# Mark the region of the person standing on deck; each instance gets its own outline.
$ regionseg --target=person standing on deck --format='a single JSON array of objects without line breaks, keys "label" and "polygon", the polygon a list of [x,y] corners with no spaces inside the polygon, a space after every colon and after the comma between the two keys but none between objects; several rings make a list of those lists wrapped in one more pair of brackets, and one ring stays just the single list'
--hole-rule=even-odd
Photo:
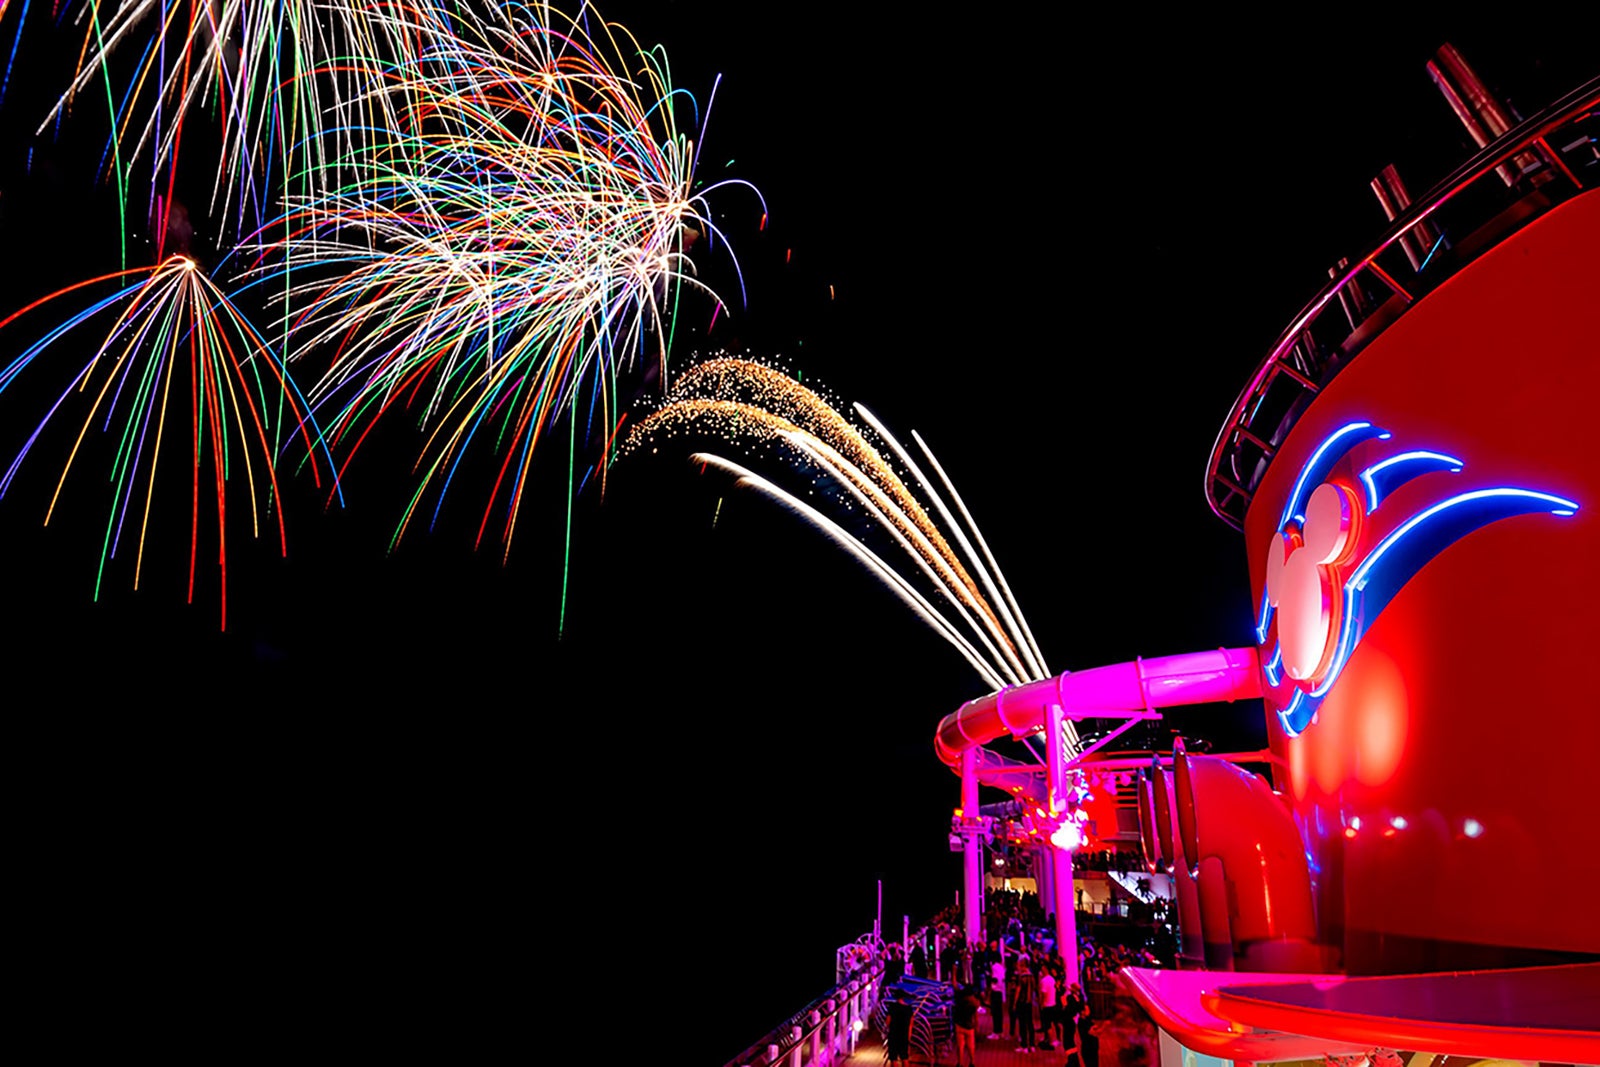
[{"label": "person standing on deck", "polygon": [[991,1032],[988,1036],[988,1040],[995,1040],[1003,1037],[1005,1033],[1005,1009],[1007,989],[1006,978],[1006,968],[997,946],[990,965],[989,982]]},{"label": "person standing on deck", "polygon": [[1013,1025],[1017,1033],[1017,1051],[1024,1054],[1034,1052],[1034,1020],[1036,987],[1026,956],[1019,956],[1014,970],[1016,990],[1011,1002]]},{"label": "person standing on deck", "polygon": [[888,1006],[888,1033],[886,1037],[886,1064],[891,1065],[898,1063],[910,1064],[910,1033],[915,1006],[904,991],[897,988]]},{"label": "person standing on deck", "polygon": [[956,1067],[975,1067],[977,1017],[981,1004],[972,986],[962,986],[953,1006],[952,1017],[955,1033],[956,1057]]},{"label": "person standing on deck", "polygon": [[1088,1003],[1084,1002],[1076,1017],[1072,1022],[1074,1043],[1066,1064],[1078,1067],[1098,1067],[1100,1034],[1104,1024],[1093,1019]]},{"label": "person standing on deck", "polygon": [[1052,1031],[1057,1019],[1057,983],[1051,966],[1047,964],[1042,968],[1038,983],[1039,1014],[1042,1031],[1041,1046],[1047,1049],[1055,1047]]}]

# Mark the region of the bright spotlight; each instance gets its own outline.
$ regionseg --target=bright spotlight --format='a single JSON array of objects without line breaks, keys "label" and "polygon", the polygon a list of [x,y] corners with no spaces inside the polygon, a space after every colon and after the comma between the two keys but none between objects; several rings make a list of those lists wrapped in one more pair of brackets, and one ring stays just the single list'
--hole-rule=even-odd
[{"label": "bright spotlight", "polygon": [[1075,849],[1083,843],[1082,831],[1078,823],[1072,819],[1068,819],[1061,824],[1051,835],[1050,839],[1053,845],[1064,850],[1070,851]]}]

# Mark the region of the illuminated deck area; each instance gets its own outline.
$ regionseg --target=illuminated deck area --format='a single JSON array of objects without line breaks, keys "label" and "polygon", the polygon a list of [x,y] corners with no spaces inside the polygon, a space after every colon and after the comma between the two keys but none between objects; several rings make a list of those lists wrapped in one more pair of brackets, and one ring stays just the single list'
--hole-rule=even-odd
[{"label": "illuminated deck area", "polygon": [[[1043,989],[1081,989],[1099,1043],[1094,1063],[1147,1067],[1354,1062],[1375,1067],[1431,1067],[1445,1057],[1484,1062],[1600,1065],[1600,912],[1590,907],[1508,907],[1489,871],[1560,867],[1597,851],[1584,759],[1600,742],[1592,701],[1571,700],[1573,666],[1592,659],[1600,481],[1587,411],[1573,400],[1600,392],[1590,307],[1600,278],[1600,77],[1591,79],[1530,119],[1512,113],[1448,44],[1427,68],[1480,151],[1413,202],[1392,165],[1372,180],[1391,229],[1359,260],[1341,260],[1242,391],[1211,453],[1206,486],[1211,511],[1244,533],[1253,642],[1022,675],[941,718],[932,748],[961,784],[947,839],[962,869],[956,908],[886,943],[880,914],[871,934],[839,950],[839,985],[730,1067],[886,1064],[885,1020],[911,1007],[911,1064],[964,1067],[949,1031],[964,994],[941,977],[959,975],[1025,1005]],[[1075,1052],[994,1039],[984,1012],[973,1059],[982,1065],[1064,1065]],[[1265,740],[1214,753],[1229,706],[1261,702]],[[1563,738],[1561,773],[1513,774],[1508,769],[1545,765],[1547,737]],[[1540,707],[1539,731],[1505,728],[1507,708]],[[1127,937],[1095,920],[1121,894]],[[1172,746],[1148,744],[1159,721]]]},{"label": "illuminated deck area", "polygon": [[[979,1016],[979,1031],[976,1045],[977,1067],[1055,1067],[1066,1062],[1068,1049],[1041,1049],[1031,1053],[1019,1052],[1015,1041],[1008,1037],[989,1041],[990,1016],[985,1012]],[[863,1034],[854,1054],[837,1062],[848,1067],[879,1067],[887,1062],[882,1042],[874,1030],[868,1029]],[[952,1046],[939,1049],[937,1058],[931,1060],[914,1050],[910,1062],[915,1065],[956,1065],[955,1050]]]}]

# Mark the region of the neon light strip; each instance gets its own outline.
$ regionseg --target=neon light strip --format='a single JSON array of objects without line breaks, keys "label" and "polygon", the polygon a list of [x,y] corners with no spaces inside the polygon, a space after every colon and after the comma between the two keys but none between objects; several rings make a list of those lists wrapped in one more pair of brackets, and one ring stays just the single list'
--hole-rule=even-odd
[{"label": "neon light strip", "polygon": [[[1277,529],[1279,536],[1291,519],[1303,523],[1303,510],[1307,486],[1313,479],[1320,482],[1334,463],[1359,441],[1372,437],[1385,441],[1393,435],[1376,427],[1371,422],[1361,421],[1347,424],[1329,435],[1312,454],[1302,467],[1293,491],[1289,498]],[[1259,645],[1265,643],[1267,629],[1273,614],[1264,589],[1261,608],[1257,616],[1256,632]],[[1336,453],[1329,454],[1334,445],[1350,435],[1359,435],[1348,441]]]},{"label": "neon light strip", "polygon": [[1442,246],[1445,236],[1442,232],[1426,256],[1423,261],[1416,269],[1416,273],[1420,273],[1425,270],[1438,250]]},{"label": "neon light strip", "polygon": [[[1336,681],[1359,636],[1354,633],[1354,622],[1357,612],[1353,610],[1356,594],[1364,592],[1376,569],[1391,549],[1428,520],[1462,504],[1488,499],[1511,499],[1555,505],[1551,514],[1571,516],[1579,507],[1576,502],[1549,494],[1510,488],[1499,488],[1466,493],[1446,500],[1418,514],[1391,533],[1375,548],[1344,584],[1344,615],[1339,643],[1328,671],[1323,680],[1309,694],[1314,697],[1322,697]],[[1513,511],[1503,515],[1495,515],[1478,526],[1521,512]],[[1386,601],[1377,607],[1380,613]]]},{"label": "neon light strip", "polygon": [[[1464,466],[1464,461],[1441,453],[1418,450],[1398,454],[1361,471],[1359,477],[1366,487],[1368,499],[1367,514],[1371,514],[1379,505],[1382,499],[1400,485],[1422,474],[1435,470],[1447,469],[1454,473],[1460,472]],[[1381,491],[1378,485],[1379,477],[1399,464],[1417,468],[1381,478],[1385,485]]]},{"label": "neon light strip", "polygon": [[[1285,510],[1278,526],[1280,533],[1291,519],[1303,523],[1303,508],[1307,484],[1315,473],[1319,482],[1324,473],[1323,459],[1335,444],[1347,436],[1369,429],[1375,429],[1372,423],[1363,421],[1345,425],[1325,439],[1302,468],[1293,492],[1286,503]],[[1376,434],[1363,436],[1376,436],[1380,439],[1387,439],[1391,436],[1387,431],[1377,430]],[[1358,442],[1353,440],[1346,444],[1340,455]],[[1330,466],[1338,458],[1337,454],[1327,461]]]},{"label": "neon light strip", "polygon": [[1296,726],[1294,721],[1306,697],[1305,692],[1297,687],[1294,692],[1289,704],[1278,712],[1279,720],[1285,731],[1291,737],[1298,736],[1308,722],[1302,720]]},{"label": "neon light strip", "polygon": [[1276,643],[1271,658],[1263,664],[1263,670],[1270,687],[1275,688],[1281,683],[1280,669],[1282,660],[1282,652],[1281,643]]}]

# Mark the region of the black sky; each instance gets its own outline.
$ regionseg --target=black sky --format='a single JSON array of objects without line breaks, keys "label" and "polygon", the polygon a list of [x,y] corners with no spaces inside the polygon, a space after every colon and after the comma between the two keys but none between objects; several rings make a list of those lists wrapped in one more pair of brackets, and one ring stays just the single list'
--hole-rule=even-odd
[{"label": "black sky", "polygon": [[[319,1001],[333,989],[397,981],[423,989],[455,973],[515,1013],[556,959],[571,960],[583,988],[671,976],[724,1005],[705,1033],[705,1063],[720,1063],[827,984],[833,948],[871,925],[875,880],[884,878],[886,917],[921,916],[948,900],[958,873],[944,840],[957,782],[932,757],[936,720],[984,688],[956,656],[839,552],[774,508],[668,456],[622,464],[577,509],[567,625],[559,640],[563,455],[542,460],[542,507],[524,525],[508,561],[471,547],[480,498],[386,557],[387,534],[403,505],[411,438],[399,426],[350,481],[350,508],[324,515],[309,487],[290,497],[290,558],[236,544],[227,634],[217,633],[214,599],[182,603],[183,535],[138,594],[120,571],[92,604],[99,497],[42,530],[43,475],[0,500],[9,756],[24,771],[30,872],[47,926],[80,919],[85,953],[148,952],[153,924],[172,950],[225,969],[241,958]],[[968,500],[1055,670],[1246,642],[1249,611],[1241,540],[1206,509],[1200,476],[1217,427],[1254,364],[1340,256],[1356,254],[1384,223],[1365,182],[1392,161],[1419,191],[1466,155],[1467,143],[1422,68],[1448,39],[1525,113],[1599,69],[1574,26],[1512,26],[1461,13],[1262,23],[1123,6],[1082,19],[991,5],[955,13],[675,1],[604,9],[670,54],[675,81],[703,101],[719,72],[701,174],[754,181],[771,213],[736,191],[713,202],[745,274],[749,304],[680,344],[679,361],[716,345],[773,356],[929,441]],[[23,132],[48,70],[43,52],[23,57],[5,106],[0,228],[11,307],[114,253],[114,201],[77,168],[99,145],[38,146],[31,172]],[[10,392],[0,398],[6,462],[37,414]],[[1194,729],[1248,739],[1260,710],[1238,708]],[[726,260],[710,257],[704,278],[734,300]]]}]

